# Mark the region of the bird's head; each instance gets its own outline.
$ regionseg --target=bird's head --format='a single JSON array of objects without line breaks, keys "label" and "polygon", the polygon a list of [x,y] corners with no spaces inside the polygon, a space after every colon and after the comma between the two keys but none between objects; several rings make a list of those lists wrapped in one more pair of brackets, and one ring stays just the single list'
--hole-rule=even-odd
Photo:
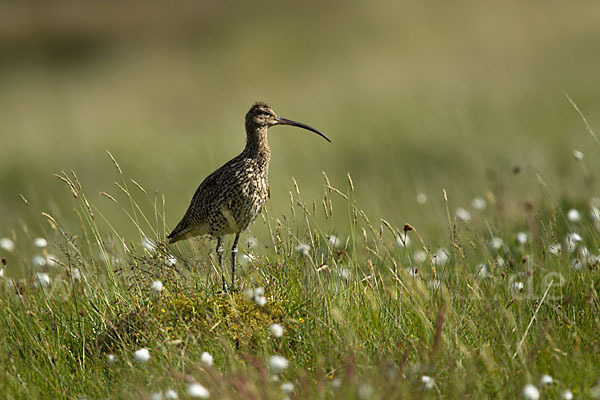
[{"label": "bird's head", "polygon": [[257,129],[266,128],[276,125],[287,125],[299,127],[313,132],[319,135],[328,141],[331,142],[329,138],[319,131],[305,124],[277,116],[275,112],[266,104],[262,102],[256,102],[251,108],[246,115],[246,124],[247,130],[252,131]]}]

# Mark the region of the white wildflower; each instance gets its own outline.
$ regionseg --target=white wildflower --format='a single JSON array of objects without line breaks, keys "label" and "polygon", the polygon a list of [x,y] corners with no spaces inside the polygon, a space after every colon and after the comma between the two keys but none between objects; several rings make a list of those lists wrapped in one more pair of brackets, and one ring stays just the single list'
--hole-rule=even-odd
[{"label": "white wildflower", "polygon": [[163,395],[162,392],[155,392],[150,395],[150,400],[161,400],[163,399]]},{"label": "white wildflower", "polygon": [[544,386],[552,384],[554,382],[552,376],[548,375],[549,374],[545,374],[541,376],[540,381],[540,386]]},{"label": "white wildflower", "polygon": [[444,265],[449,260],[449,256],[448,252],[444,249],[443,248],[439,248],[436,253],[432,258],[435,265]]},{"label": "white wildflower", "polygon": [[572,262],[572,268],[577,271],[581,270],[583,268],[584,264],[582,260],[580,259],[574,259]]},{"label": "white wildflower", "polygon": [[163,284],[160,280],[156,280],[152,282],[151,289],[154,293],[158,293],[162,292],[163,288]]},{"label": "white wildflower", "polygon": [[49,286],[51,281],[49,275],[46,273],[37,273],[36,276],[36,281],[34,285],[38,288],[45,288]]},{"label": "white wildflower", "polygon": [[11,252],[14,250],[15,246],[13,241],[9,238],[0,238],[0,248],[1,248],[9,252]]},{"label": "white wildflower", "polygon": [[487,205],[485,200],[484,199],[480,197],[477,197],[472,200],[472,205],[476,210],[480,210],[480,211],[485,209]]},{"label": "white wildflower", "polygon": [[471,220],[471,214],[469,211],[464,208],[460,207],[458,207],[455,212],[456,217],[463,221],[464,222],[469,223]]},{"label": "white wildflower", "polygon": [[418,193],[416,197],[416,200],[418,204],[422,205],[426,203],[427,201],[427,196],[423,193]]},{"label": "white wildflower", "polygon": [[108,354],[107,357],[107,363],[110,365],[115,364],[117,361],[117,357],[113,354]]},{"label": "white wildflower", "polygon": [[491,248],[495,250],[499,250],[502,246],[503,244],[503,240],[499,237],[492,237],[490,240],[489,244]]},{"label": "white wildflower", "polygon": [[523,390],[522,394],[525,399],[530,400],[538,400],[540,397],[540,393],[538,389],[533,385],[531,384],[527,384],[523,389]]},{"label": "white wildflower", "polygon": [[275,323],[270,326],[270,331],[272,335],[276,338],[280,338],[283,334],[284,333],[284,329],[282,325]]},{"label": "white wildflower", "polygon": [[294,389],[294,385],[293,383],[288,381],[281,384],[281,389],[284,393],[289,394],[293,393]]},{"label": "white wildflower", "polygon": [[41,268],[45,266],[46,266],[46,258],[42,256],[38,255],[37,255],[32,258],[32,265],[37,268]]},{"label": "white wildflower", "polygon": [[250,250],[251,249],[257,247],[258,243],[258,241],[256,237],[252,236],[248,236],[246,239],[246,244]]},{"label": "white wildflower", "polygon": [[567,251],[571,253],[572,252],[576,249],[577,245],[578,242],[582,241],[582,237],[577,233],[568,233],[565,239],[565,244]]},{"label": "white wildflower", "polygon": [[485,277],[489,276],[488,266],[486,264],[482,263],[476,267],[476,276]]},{"label": "white wildflower", "polygon": [[567,389],[562,392],[561,393],[561,398],[565,400],[571,400],[575,397],[574,396],[571,390]]},{"label": "white wildflower", "polygon": [[416,250],[413,257],[415,261],[416,262],[425,262],[427,259],[427,255],[425,251],[421,250]]},{"label": "white wildflower", "polygon": [[600,208],[592,206],[590,212],[591,218],[597,221],[600,220]]},{"label": "white wildflower", "polygon": [[176,391],[172,389],[170,389],[166,391],[164,397],[168,400],[174,400],[178,399],[178,395]]},{"label": "white wildflower", "polygon": [[134,360],[140,363],[145,363],[149,361],[150,359],[150,353],[148,349],[144,348],[143,348],[134,352]]},{"label": "white wildflower", "polygon": [[407,269],[410,276],[414,278],[416,278],[418,275],[418,269],[415,268],[411,266]]},{"label": "white wildflower", "polygon": [[39,248],[43,248],[47,246],[48,244],[46,239],[39,237],[34,239],[34,246]]},{"label": "white wildflower", "polygon": [[516,236],[518,244],[524,245],[527,243],[528,239],[528,234],[525,232],[518,232]]},{"label": "white wildflower", "polygon": [[262,307],[267,304],[266,303],[267,301],[265,296],[256,296],[254,300],[255,300],[255,302],[258,306]]},{"label": "white wildflower", "polygon": [[48,267],[52,267],[56,266],[57,262],[56,261],[56,256],[52,255],[53,254],[48,254],[46,257],[46,264]]},{"label": "white wildflower", "polygon": [[554,255],[558,255],[561,253],[562,249],[562,247],[560,243],[554,243],[549,246],[549,252]]},{"label": "white wildflower", "polygon": [[278,374],[282,372],[286,369],[288,368],[289,364],[288,360],[281,356],[277,355],[274,355],[269,357],[268,363],[269,367],[273,373]]},{"label": "white wildflower", "polygon": [[210,353],[206,352],[204,352],[201,354],[200,361],[201,363],[206,366],[212,366],[214,362],[214,358],[213,357]]},{"label": "white wildflower", "polygon": [[300,245],[296,246],[296,252],[297,252],[305,256],[308,256],[310,253],[311,248],[310,245],[306,244],[298,244]]},{"label": "white wildflower", "polygon": [[79,269],[77,268],[72,268],[71,273],[71,279],[75,282],[77,282],[81,280],[81,273]]},{"label": "white wildflower", "polygon": [[336,248],[340,247],[341,243],[340,239],[333,235],[331,235],[328,237],[329,243],[331,246],[331,247]]},{"label": "white wildflower", "polygon": [[567,219],[572,222],[577,222],[581,221],[581,216],[580,212],[576,209],[570,209],[567,214]]},{"label": "white wildflower", "polygon": [[157,246],[156,246],[155,242],[148,238],[144,236],[142,240],[142,244],[145,249],[149,251],[151,251],[155,250]]},{"label": "white wildflower", "polygon": [[496,266],[500,268],[505,267],[506,263],[506,262],[502,257],[498,256],[495,261]]},{"label": "white wildflower", "polygon": [[400,234],[396,237],[397,243],[400,247],[406,247],[410,246],[411,240],[407,233],[403,233],[401,234]]},{"label": "white wildflower", "polygon": [[424,389],[428,390],[432,389],[435,385],[435,381],[434,378],[431,377],[426,375],[424,375],[421,377],[421,381],[423,385]]},{"label": "white wildflower", "polygon": [[186,391],[189,396],[193,398],[197,398],[206,399],[210,397],[210,393],[207,388],[202,385],[198,383],[192,383],[187,386]]},{"label": "white wildflower", "polygon": [[175,266],[177,262],[177,258],[173,255],[168,255],[165,260],[165,264],[170,267],[171,267]]},{"label": "white wildflower", "polygon": [[573,153],[573,157],[578,161],[579,161],[583,160],[584,156],[584,153],[580,151],[576,150],[574,150]]}]

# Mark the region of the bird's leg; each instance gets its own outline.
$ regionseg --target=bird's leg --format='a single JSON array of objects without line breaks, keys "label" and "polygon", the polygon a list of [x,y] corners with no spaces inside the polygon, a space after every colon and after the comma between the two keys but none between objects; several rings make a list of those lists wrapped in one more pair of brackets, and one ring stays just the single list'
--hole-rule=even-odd
[{"label": "bird's leg", "polygon": [[223,286],[223,292],[227,294],[227,286],[226,281],[224,275],[223,256],[224,250],[223,245],[223,241],[222,237],[218,237],[217,239],[217,243],[216,252],[217,252],[218,260],[222,275],[221,274]]},{"label": "bird's leg", "polygon": [[231,286],[233,291],[235,279],[235,275],[236,261],[238,250],[238,244],[240,233],[236,233],[232,248],[232,276],[231,278],[232,282]]}]

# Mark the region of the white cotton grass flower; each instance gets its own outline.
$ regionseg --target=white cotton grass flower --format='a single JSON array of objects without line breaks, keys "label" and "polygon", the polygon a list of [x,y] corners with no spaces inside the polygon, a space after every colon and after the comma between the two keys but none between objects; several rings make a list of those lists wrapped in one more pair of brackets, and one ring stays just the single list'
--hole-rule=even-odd
[{"label": "white cotton grass flower", "polygon": [[562,245],[559,243],[554,243],[550,245],[548,250],[551,254],[559,256],[562,251]]},{"label": "white cotton grass flower", "polygon": [[277,355],[272,355],[274,356],[270,356],[268,360],[268,364],[270,369],[274,374],[278,374],[282,372],[287,369],[289,365],[289,361],[285,358],[281,356]]},{"label": "white cotton grass flower", "polygon": [[485,209],[487,205],[486,201],[482,198],[481,197],[477,197],[472,200],[472,204],[473,208],[480,211],[485,210]]},{"label": "white cotton grass flower", "polygon": [[57,265],[56,258],[57,260],[56,256],[52,255],[53,254],[48,254],[45,258],[46,262],[46,266],[50,267],[54,267]]},{"label": "white cotton grass flower", "polygon": [[163,288],[163,284],[160,280],[156,280],[152,282],[151,287],[152,292],[157,293],[158,293],[162,292]]},{"label": "white cotton grass flower", "polygon": [[339,248],[341,246],[341,242],[339,238],[333,235],[330,235],[328,238],[329,243],[331,247],[335,248]]},{"label": "white cotton grass flower", "polygon": [[107,357],[107,363],[110,365],[114,364],[118,361],[117,357],[113,354],[108,354]]},{"label": "white cotton grass flower", "polygon": [[495,260],[495,264],[498,268],[502,268],[506,266],[506,262],[502,257],[498,256]]},{"label": "white cotton grass flower", "polygon": [[14,250],[15,246],[13,241],[9,238],[0,238],[0,248],[8,252],[12,252]]},{"label": "white cotton grass flower", "polygon": [[248,236],[245,242],[248,248],[251,249],[256,248],[258,245],[258,241],[256,237],[252,236]]},{"label": "white cotton grass flower", "polygon": [[164,397],[163,396],[162,392],[155,392],[150,395],[150,400],[163,400]]},{"label": "white cotton grass flower", "polygon": [[150,239],[144,236],[142,240],[142,244],[145,249],[150,252],[155,250],[157,247],[156,243]]},{"label": "white cotton grass flower", "polygon": [[349,280],[350,279],[352,274],[351,273],[350,269],[349,269],[342,265],[338,265],[336,271],[340,278],[347,280]]},{"label": "white cotton grass flower", "polygon": [[171,267],[175,266],[177,262],[177,258],[173,255],[168,255],[165,260],[165,264],[170,267]]},{"label": "white cotton grass flower", "polygon": [[489,242],[490,247],[494,250],[499,250],[503,245],[503,240],[499,237],[492,237]]},{"label": "white cotton grass flower", "polygon": [[571,264],[573,269],[576,271],[580,271],[583,267],[584,266],[584,262],[580,259],[574,259]]},{"label": "white cotton grass flower", "polygon": [[449,259],[449,255],[446,249],[442,248],[439,248],[433,256],[432,259],[434,264],[437,265],[443,265],[447,263]]},{"label": "white cotton grass flower", "polygon": [[524,286],[523,282],[519,281],[515,281],[510,285],[510,289],[513,291],[517,291],[519,292],[523,291],[524,287]]},{"label": "white cotton grass flower", "polygon": [[485,277],[489,276],[489,272],[488,267],[486,264],[482,263],[476,266],[476,276],[485,278]]},{"label": "white cotton grass flower", "polygon": [[516,237],[517,241],[520,245],[524,245],[528,242],[529,238],[527,233],[521,231],[516,234]]},{"label": "white cotton grass flower", "polygon": [[45,257],[38,255],[32,257],[32,263],[33,267],[37,268],[41,268],[46,266],[47,262]]},{"label": "white cotton grass flower", "polygon": [[80,270],[77,268],[72,268],[70,272],[71,272],[71,279],[75,282],[77,282],[81,280],[82,276]]},{"label": "white cotton grass flower", "polygon": [[423,375],[421,378],[421,383],[423,384],[423,388],[426,390],[430,390],[431,389],[435,386],[435,382],[434,378],[431,377],[426,375]]},{"label": "white cotton grass flower", "polygon": [[427,259],[427,255],[425,251],[422,250],[418,250],[414,252],[413,258],[415,262],[419,262],[420,263],[425,262]]},{"label": "white cotton grass flower", "polygon": [[408,267],[407,271],[408,271],[410,277],[414,278],[418,277],[418,269],[415,268],[411,266],[412,267]]},{"label": "white cotton grass flower", "polygon": [[210,397],[210,393],[207,388],[202,385],[198,383],[192,383],[187,386],[186,391],[186,392],[190,397],[195,398],[206,399]]},{"label": "white cotton grass flower", "polygon": [[466,208],[458,207],[455,212],[456,217],[463,221],[463,222],[468,223],[471,221],[471,214],[468,210],[464,209]]},{"label": "white cotton grass flower", "polygon": [[172,389],[169,389],[165,392],[164,397],[167,400],[174,400],[178,399],[178,395],[176,391]]},{"label": "white cotton grass flower", "polygon": [[567,389],[562,392],[561,393],[561,398],[564,400],[571,400],[575,397],[574,396],[571,390]]},{"label": "white cotton grass flower", "polygon": [[137,349],[134,353],[134,357],[135,361],[141,363],[145,363],[149,361],[151,356],[149,351],[146,347],[138,350]]},{"label": "white cotton grass flower", "polygon": [[576,150],[573,151],[573,156],[575,160],[579,161],[583,160],[584,156],[584,153],[580,151]]},{"label": "white cotton grass flower", "polygon": [[245,254],[242,254],[240,261],[243,265],[247,265],[252,262],[254,261],[254,257],[252,254],[248,253],[243,253]]},{"label": "white cotton grass flower", "polygon": [[294,390],[294,384],[291,382],[287,381],[287,382],[282,383],[280,387],[283,392],[287,394],[292,394]]},{"label": "white cotton grass flower", "polygon": [[35,288],[45,288],[49,286],[51,282],[51,280],[48,274],[46,273],[37,273],[36,276],[36,280],[34,284]]},{"label": "white cotton grass flower", "polygon": [[43,248],[47,247],[48,244],[47,240],[41,237],[38,237],[34,239],[34,246],[39,248]]},{"label": "white cotton grass flower", "polygon": [[205,366],[212,366],[214,362],[214,358],[213,357],[210,353],[206,352],[203,352],[201,355],[200,359],[200,363],[204,365]]},{"label": "white cotton grass flower", "polygon": [[540,386],[542,386],[551,385],[554,381],[552,376],[548,374],[543,374],[540,379]]},{"label": "white cotton grass flower", "polygon": [[407,232],[406,233],[402,233],[398,235],[397,234],[396,240],[399,247],[406,247],[410,246],[411,240]]},{"label": "white cotton grass flower", "polygon": [[255,302],[258,306],[262,307],[266,305],[267,301],[265,296],[256,296],[255,298]]},{"label": "white cotton grass flower", "polygon": [[581,214],[580,213],[577,209],[570,209],[567,214],[567,219],[571,222],[580,222],[582,218]]},{"label": "white cotton grass flower", "polygon": [[568,233],[565,238],[565,246],[568,252],[571,253],[577,248],[577,243],[581,241],[582,241],[582,237],[577,233],[573,232],[574,233]]},{"label": "white cotton grass flower", "polygon": [[540,392],[537,387],[531,384],[528,384],[524,386],[522,393],[523,397],[527,400],[538,400],[540,397]]},{"label": "white cotton grass flower", "polygon": [[276,338],[281,338],[284,332],[284,328],[282,325],[275,323],[271,325],[270,328],[271,335],[275,337]]},{"label": "white cotton grass flower", "polygon": [[416,197],[416,200],[419,205],[422,205],[426,203],[427,201],[427,196],[423,193],[418,193]]},{"label": "white cotton grass flower", "polygon": [[297,245],[296,248],[296,252],[300,254],[305,256],[309,256],[311,249],[310,245],[300,243],[302,244]]}]

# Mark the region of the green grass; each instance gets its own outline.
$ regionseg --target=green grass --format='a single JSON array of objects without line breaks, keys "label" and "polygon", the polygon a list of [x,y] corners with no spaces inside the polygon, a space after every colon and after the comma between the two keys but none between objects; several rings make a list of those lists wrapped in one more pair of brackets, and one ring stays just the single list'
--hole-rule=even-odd
[{"label": "green grass", "polygon": [[[0,251],[5,263],[0,281],[0,398],[140,398],[172,388],[184,399],[188,382],[197,381],[210,390],[212,399],[283,399],[282,382],[296,385],[290,398],[427,398],[518,398],[527,382],[539,386],[543,398],[556,398],[568,388],[580,399],[599,395],[599,231],[590,206],[598,207],[600,149],[564,93],[574,100],[594,130],[600,130],[598,26],[600,6],[552,0],[543,3],[455,1],[448,3],[380,1],[376,2],[231,3],[182,5],[92,2],[79,8],[70,2],[0,5],[0,238],[11,238],[16,248]],[[255,100],[264,100],[283,116],[307,123],[330,136],[332,144],[292,127],[271,129],[270,199],[264,212],[243,236],[236,295],[219,297],[221,271],[215,262],[214,241],[203,237],[167,247],[163,237],[178,222],[200,180],[240,151],[244,144],[243,115]],[[275,353],[289,359],[289,366],[275,382],[267,361]],[[261,308],[243,293],[262,287],[268,302]],[[564,240],[571,231],[584,238],[571,254]],[[135,362],[133,353],[147,347],[152,357],[146,365]],[[48,273],[52,283],[43,289],[36,285],[37,273]],[[455,218],[459,206],[471,212],[470,223]],[[281,339],[270,335],[273,322],[286,328]],[[585,246],[594,257],[575,269]],[[551,374],[555,383],[543,388],[538,383],[543,374]],[[582,221],[570,221],[566,216],[571,208],[580,210]],[[200,363],[204,351],[215,357],[212,368]],[[475,196],[487,201],[485,211],[471,206]],[[51,265],[35,266],[35,256],[55,260]],[[407,248],[397,243],[409,223]],[[160,295],[150,290],[155,279],[165,286]],[[45,249],[34,246],[36,236],[49,240]],[[427,390],[421,377],[431,376],[436,384]],[[311,247],[307,256],[295,250],[301,243]],[[557,256],[548,251],[558,242],[564,250]],[[494,236],[504,240],[497,250],[489,244]],[[518,232],[528,232],[527,244],[518,243]],[[441,248],[449,261],[435,262]],[[584,160],[574,160],[573,150],[583,151]],[[417,194],[426,194],[427,202],[419,205]],[[157,249],[143,247],[150,240],[158,244]],[[109,365],[108,353],[118,360]]]},{"label": "green grass", "polygon": [[[76,177],[64,174],[62,178],[73,195],[73,209],[82,224],[75,230],[64,229],[60,218],[46,214],[48,248],[34,250],[20,234],[14,252],[4,254],[8,269],[21,268],[23,280],[4,279],[0,316],[1,349],[5,359],[0,389],[7,398],[137,398],[174,388],[183,399],[188,382],[196,381],[207,387],[213,398],[283,398],[282,382],[294,383],[292,398],[411,398],[518,397],[527,382],[537,385],[542,374],[551,374],[555,383],[540,389],[549,399],[568,389],[585,398],[597,392],[595,368],[600,361],[598,288],[600,280],[596,250],[600,242],[593,218],[582,206],[583,221],[571,223],[564,218],[568,205],[535,210],[527,222],[528,242],[521,245],[515,235],[523,226],[497,227],[498,205],[488,202],[487,210],[473,212],[473,220],[467,224],[449,214],[438,223],[447,227],[447,239],[437,242],[422,242],[418,226],[394,226],[383,220],[373,221],[355,200],[353,182],[326,183],[323,199],[306,205],[294,191],[290,211],[279,219],[266,214],[260,221],[269,233],[253,247],[244,246],[243,253],[254,257],[242,264],[237,282],[240,292],[226,296],[219,295],[220,281],[210,240],[196,239],[172,248],[165,246],[161,196],[152,197],[119,172],[122,194],[113,198],[140,235],[133,241],[110,229]],[[50,286],[39,288],[35,284],[38,269],[32,268],[28,258],[37,252],[54,253],[55,265],[43,267],[52,277]],[[268,357],[279,354],[289,360],[289,367],[279,375],[269,372]],[[584,238],[570,254],[562,238],[574,230]],[[594,254],[579,271],[571,267],[585,245]],[[260,307],[244,292],[263,287],[267,303]],[[135,362],[133,351],[147,347],[152,355],[148,363]],[[286,330],[280,339],[270,335],[270,325],[280,323]],[[214,366],[206,366],[199,361],[205,350],[214,356]],[[557,255],[548,253],[550,244],[561,242],[564,251]],[[141,243],[143,237],[153,238],[159,245],[148,250]],[[446,248],[448,262],[436,262],[439,246]],[[490,246],[490,237],[502,237],[503,243],[497,250]],[[397,237],[408,232],[409,246],[398,246]],[[422,382],[422,375],[433,377],[435,384],[428,390]],[[165,284],[160,294],[150,290],[155,279]],[[177,254],[177,264],[169,267],[165,261],[170,254]],[[300,244],[310,245],[307,256],[295,249]],[[117,357],[116,364],[107,363],[108,353]],[[514,288],[516,282],[523,282],[523,289]],[[485,274],[479,264],[487,265]]]}]

